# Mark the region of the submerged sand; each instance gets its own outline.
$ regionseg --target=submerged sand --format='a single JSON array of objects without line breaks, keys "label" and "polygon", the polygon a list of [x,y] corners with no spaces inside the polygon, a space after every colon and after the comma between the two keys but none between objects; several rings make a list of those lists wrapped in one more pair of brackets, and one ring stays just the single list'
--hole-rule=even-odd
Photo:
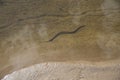
[{"label": "submerged sand", "polygon": [[[23,68],[44,62],[54,62],[77,61],[86,61],[91,62],[91,64],[94,62],[101,62],[119,60],[120,56],[119,51],[120,53],[120,1],[118,0],[98,0],[100,1],[94,0],[34,0],[36,1],[30,0],[19,0],[21,1],[13,0],[3,0],[5,1],[0,0],[0,78],[1,78],[7,74]],[[63,31],[67,31],[67,32],[75,30],[77,27],[84,25],[86,26],[80,29],[80,30],[73,34],[64,34],[59,36],[51,42],[47,42],[58,33]]]}]

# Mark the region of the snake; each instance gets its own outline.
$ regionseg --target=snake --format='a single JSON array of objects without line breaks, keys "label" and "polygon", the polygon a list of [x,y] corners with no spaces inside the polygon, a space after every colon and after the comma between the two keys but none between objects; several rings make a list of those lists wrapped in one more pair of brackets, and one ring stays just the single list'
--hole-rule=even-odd
[{"label": "snake", "polygon": [[86,26],[85,25],[81,25],[83,26],[80,26],[74,30],[72,31],[63,31],[58,33],[49,40],[47,41],[50,42],[51,42],[55,40],[58,36],[66,34],[74,34],[75,33],[82,28]]}]

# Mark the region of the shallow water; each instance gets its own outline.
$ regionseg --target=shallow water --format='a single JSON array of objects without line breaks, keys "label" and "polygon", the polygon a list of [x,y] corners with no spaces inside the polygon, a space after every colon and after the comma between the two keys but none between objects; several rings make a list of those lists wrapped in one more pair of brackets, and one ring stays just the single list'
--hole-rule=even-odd
[{"label": "shallow water", "polygon": [[[36,1],[30,0],[19,0],[21,1],[13,0],[5,0],[1,6],[0,4],[0,78],[9,73],[22,68],[25,67],[30,66],[37,63],[46,62],[53,62],[60,61],[58,62],[69,61],[77,61],[81,60],[90,61],[105,61],[119,59],[120,55],[119,53],[120,51],[120,1],[118,0],[98,0],[100,1],[94,0],[50,0],[52,1],[46,0],[34,0]],[[86,26],[80,29],[80,30],[73,34],[64,34],[60,35],[51,42],[47,42],[58,33],[63,31],[67,32],[74,31],[77,27],[84,25]]]}]

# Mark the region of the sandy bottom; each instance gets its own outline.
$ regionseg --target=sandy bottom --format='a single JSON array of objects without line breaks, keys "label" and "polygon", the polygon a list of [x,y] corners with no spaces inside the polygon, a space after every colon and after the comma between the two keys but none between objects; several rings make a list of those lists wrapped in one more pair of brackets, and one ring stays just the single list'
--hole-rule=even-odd
[{"label": "sandy bottom", "polygon": [[[70,61],[68,62],[77,61],[84,61],[91,62],[91,64],[94,62],[107,62],[111,61],[118,60],[120,59],[120,8],[120,1],[118,0],[98,0],[100,1],[92,0],[53,0],[49,1],[43,0],[34,0],[36,1],[30,0],[26,1],[24,0],[20,0],[19,2],[16,0],[6,0],[1,2],[1,0],[0,1],[0,55],[0,79],[7,74],[26,67],[45,62],[61,62]],[[52,42],[47,42],[57,34],[64,31],[69,32],[73,31],[84,24],[86,26],[82,28],[75,33],[71,34],[64,34],[60,35],[53,40]]]},{"label": "sandy bottom", "polygon": [[95,63],[93,64],[85,62],[71,62],[57,63],[59,62],[53,63],[54,62],[50,63],[45,63],[34,65],[30,67],[22,69],[23,70],[16,71],[11,74],[5,76],[2,80],[71,80],[69,79],[76,80],[102,80],[100,79],[105,80],[119,80],[120,68],[120,64],[115,63],[117,64],[112,63],[108,64],[103,63],[97,64]]}]

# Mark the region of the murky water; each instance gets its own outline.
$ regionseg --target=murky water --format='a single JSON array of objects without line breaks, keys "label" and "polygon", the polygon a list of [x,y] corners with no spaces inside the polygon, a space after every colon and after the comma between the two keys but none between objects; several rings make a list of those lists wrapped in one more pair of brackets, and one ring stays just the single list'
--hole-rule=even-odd
[{"label": "murky water", "polygon": [[[21,1],[13,0],[5,0],[3,4],[1,5],[0,6],[0,78],[4,76],[4,75],[8,73],[37,63],[55,61],[77,61],[81,60],[90,61],[104,61],[118,59],[120,56],[119,54],[120,50],[120,1],[118,0],[98,0],[100,1],[94,0],[49,0],[34,0],[36,1],[30,0],[19,0]],[[68,32],[74,31],[77,27],[84,25],[86,26],[80,29],[80,30],[73,34],[64,34],[60,35],[51,42],[47,42],[58,33],[63,31]]]}]

